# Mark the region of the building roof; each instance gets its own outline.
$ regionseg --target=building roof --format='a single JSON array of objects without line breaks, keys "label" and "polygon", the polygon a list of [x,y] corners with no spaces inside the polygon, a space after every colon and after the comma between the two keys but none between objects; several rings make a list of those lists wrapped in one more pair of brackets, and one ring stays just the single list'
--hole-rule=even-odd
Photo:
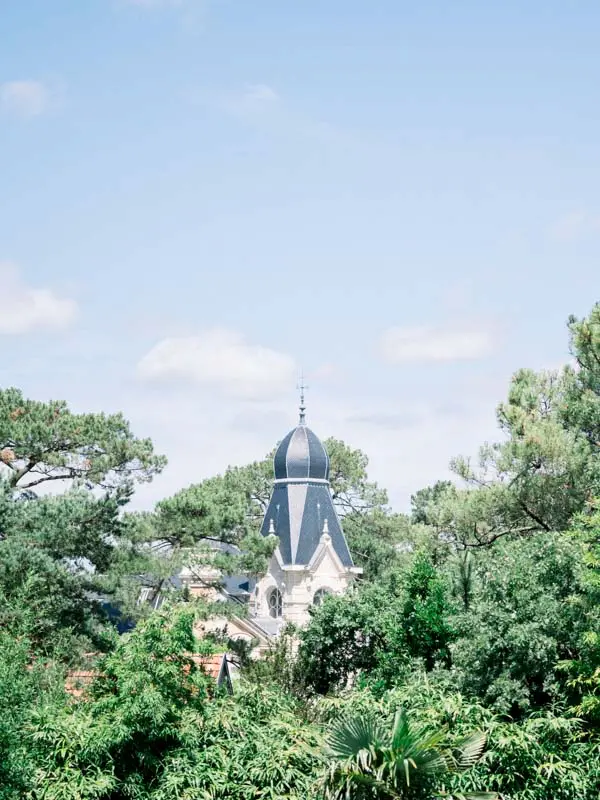
[{"label": "building roof", "polygon": [[305,424],[301,423],[286,435],[277,448],[274,459],[274,470],[276,480],[300,479],[308,479],[327,480],[329,472],[329,461],[326,450],[317,436]]},{"label": "building roof", "polygon": [[329,534],[334,550],[346,569],[354,566],[332,499],[329,481],[329,458],[323,445],[316,435],[304,424],[302,411],[299,425],[288,433],[277,448],[274,459],[275,486],[260,530],[263,535],[275,534],[279,539],[279,549],[284,565],[308,565],[316,551],[323,533]]},{"label": "building roof", "polygon": [[210,677],[215,680],[217,687],[221,688],[225,687],[230,694],[232,691],[232,685],[227,656],[225,653],[218,653],[208,656],[204,656],[193,654],[188,657]]},{"label": "building roof", "polygon": [[95,678],[99,677],[100,673],[94,670],[74,670],[69,672],[68,671],[65,681],[65,690],[72,696],[77,698],[83,696],[86,690],[94,680]]},{"label": "building roof", "polygon": [[[196,654],[184,654],[195,664],[203,670],[205,674],[214,680],[218,688],[224,687],[230,694],[232,690],[232,684],[228,661],[226,653],[218,653],[213,655],[203,656]],[[82,697],[95,679],[102,675],[98,670],[79,670],[68,671],[65,681],[65,690],[72,696],[77,698]],[[183,671],[189,672],[189,664]]]}]

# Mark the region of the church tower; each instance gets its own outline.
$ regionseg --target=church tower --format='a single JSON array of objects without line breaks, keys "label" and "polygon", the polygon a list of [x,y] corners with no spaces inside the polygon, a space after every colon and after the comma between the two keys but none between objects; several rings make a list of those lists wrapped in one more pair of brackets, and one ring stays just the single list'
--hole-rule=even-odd
[{"label": "church tower", "polygon": [[252,615],[278,629],[287,621],[302,626],[308,622],[310,605],[319,603],[326,593],[342,593],[362,570],[354,566],[332,498],[329,480],[329,459],[321,440],[306,426],[303,387],[302,388],[299,424],[285,436],[277,448],[274,459],[274,487],[261,529],[263,535],[275,534],[279,540],[267,574],[256,586],[250,605]]}]

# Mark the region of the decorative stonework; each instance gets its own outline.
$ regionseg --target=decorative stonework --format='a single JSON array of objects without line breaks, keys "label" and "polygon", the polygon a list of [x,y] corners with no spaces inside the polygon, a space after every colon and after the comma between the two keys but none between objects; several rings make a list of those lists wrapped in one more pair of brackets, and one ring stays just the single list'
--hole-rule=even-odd
[{"label": "decorative stonework", "polygon": [[326,593],[340,594],[344,592],[362,570],[354,567],[338,516],[333,505],[329,481],[329,458],[319,438],[301,420],[300,424],[285,437],[277,449],[274,460],[274,488],[261,530],[264,535],[277,535],[279,543],[272,557],[267,574],[256,585],[250,601],[250,614],[258,620],[269,618],[280,627],[287,621],[303,627],[309,620],[309,609],[315,602],[320,603]]}]

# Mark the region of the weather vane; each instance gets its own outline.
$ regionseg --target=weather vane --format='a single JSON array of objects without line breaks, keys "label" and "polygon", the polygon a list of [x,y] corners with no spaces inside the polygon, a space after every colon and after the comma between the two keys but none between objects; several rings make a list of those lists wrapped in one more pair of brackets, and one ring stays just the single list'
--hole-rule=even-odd
[{"label": "weather vane", "polygon": [[305,398],[305,390],[309,388],[305,383],[304,375],[303,370],[300,375],[300,381],[296,388],[300,391],[299,422],[301,424],[305,424],[306,411]]}]

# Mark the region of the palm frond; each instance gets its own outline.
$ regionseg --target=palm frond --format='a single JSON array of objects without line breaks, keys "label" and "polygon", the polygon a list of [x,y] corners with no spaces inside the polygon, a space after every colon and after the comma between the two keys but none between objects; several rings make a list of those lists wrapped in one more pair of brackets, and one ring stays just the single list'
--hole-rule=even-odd
[{"label": "palm frond", "polygon": [[396,749],[401,748],[403,744],[410,736],[410,726],[406,712],[402,707],[396,711],[392,731],[391,748]]},{"label": "palm frond", "polygon": [[413,769],[429,773],[442,773],[446,771],[446,762],[443,755],[437,749],[445,734],[445,730],[431,731],[424,726],[412,727],[405,712],[402,708],[396,712],[392,731],[391,750],[396,754],[401,754],[404,760],[411,762]]},{"label": "palm frond", "polygon": [[484,732],[476,731],[465,739],[459,746],[459,750],[456,761],[456,770],[463,771],[468,769],[475,765],[482,757],[487,741],[487,734]]},{"label": "palm frond", "polygon": [[378,722],[367,717],[354,717],[352,718],[342,718],[333,728],[327,739],[326,745],[329,755],[334,758],[340,760],[359,758],[360,754],[373,751],[385,745],[386,733]]},{"label": "palm frond", "polygon": [[[375,719],[363,716],[345,717],[336,724],[327,740],[327,755],[335,760],[330,766],[325,784],[328,792],[327,797],[337,800],[351,800],[359,786],[382,792],[389,798],[403,798],[407,790],[413,791],[418,787],[433,786],[436,780],[449,773],[467,770],[481,759],[487,740],[486,733],[476,732],[465,738],[452,756],[444,745],[446,728],[433,731],[425,725],[412,725],[404,709],[397,709],[393,725],[389,732]],[[437,795],[459,800],[497,800],[497,794],[488,792],[472,792],[461,795],[450,793]]]},{"label": "palm frond", "polygon": [[[367,774],[358,770],[352,770],[340,771],[339,768],[334,768],[329,773],[322,784],[326,800],[352,800],[356,795],[356,790],[361,788],[372,790],[386,790],[387,788],[384,782],[376,776]],[[391,797],[396,795],[388,791]]]}]

